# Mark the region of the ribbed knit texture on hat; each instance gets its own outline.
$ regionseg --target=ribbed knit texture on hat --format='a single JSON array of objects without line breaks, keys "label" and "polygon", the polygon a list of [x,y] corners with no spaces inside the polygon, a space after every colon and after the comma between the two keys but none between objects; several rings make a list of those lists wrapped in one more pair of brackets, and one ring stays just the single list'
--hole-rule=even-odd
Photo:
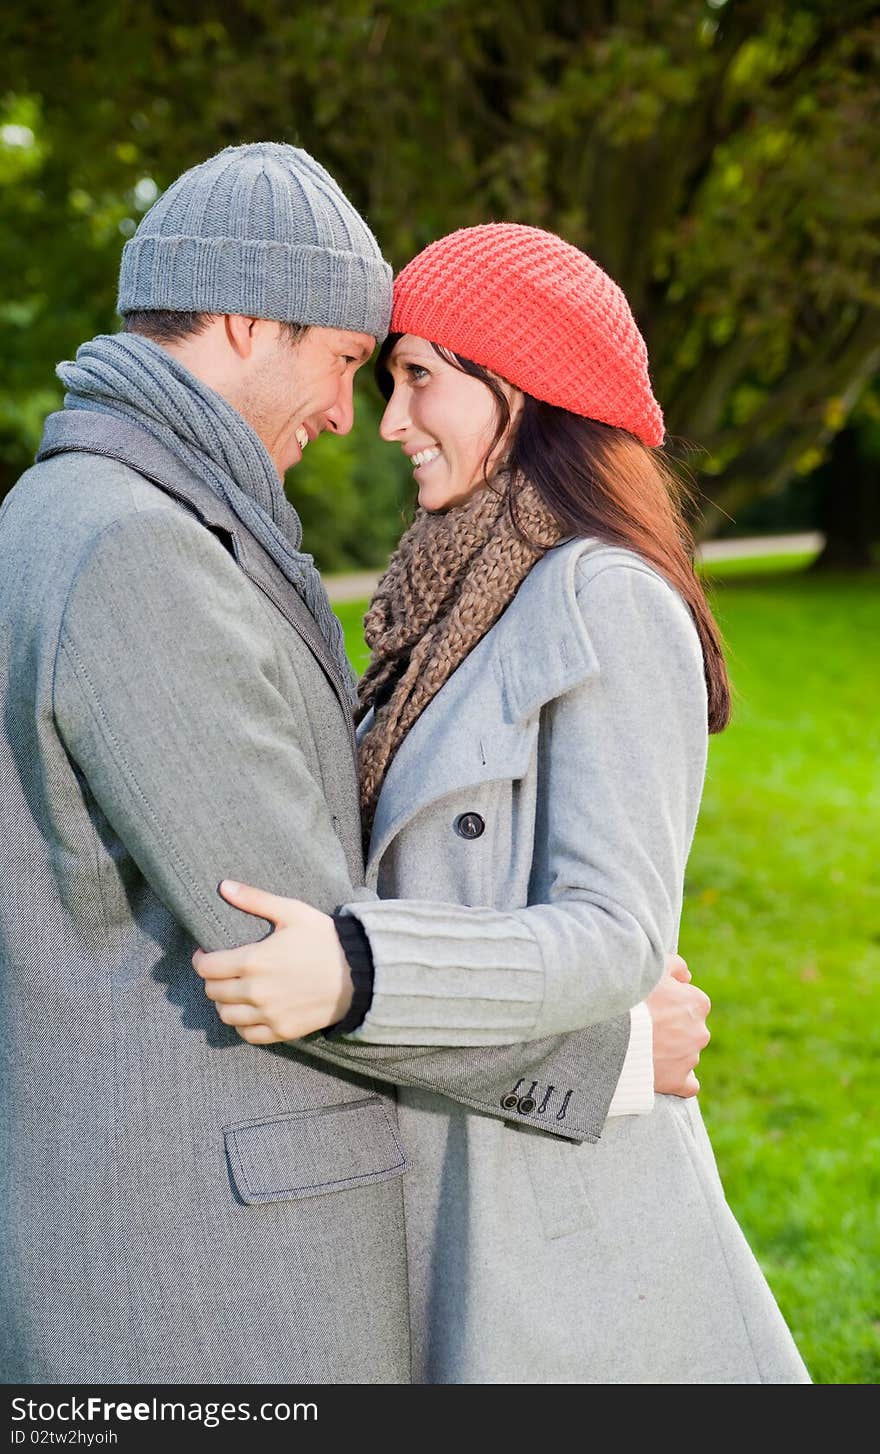
[{"label": "ribbed knit texture on hat", "polygon": [[261,317],[278,321],[350,329],[383,339],[388,331],[391,302],[391,272],[370,229],[328,173],[305,151],[283,143],[262,142],[229,147],[183,174],[158,198],[123,249],[117,307],[121,314],[142,310],[201,311]]},{"label": "ribbed knit texture on hat", "polygon": [[646,346],[622,289],[591,258],[556,235],[537,228],[511,223],[492,223],[461,229],[424,248],[395,278],[391,332],[417,335],[447,348],[500,375],[526,393],[574,413],[630,431],[648,446],[660,446],[664,437],[663,416],[650,384]]}]

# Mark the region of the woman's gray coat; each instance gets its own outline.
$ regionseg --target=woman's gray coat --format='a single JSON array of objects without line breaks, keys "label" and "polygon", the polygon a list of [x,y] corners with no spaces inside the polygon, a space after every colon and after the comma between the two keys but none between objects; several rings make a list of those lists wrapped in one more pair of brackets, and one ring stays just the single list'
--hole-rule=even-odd
[{"label": "woman's gray coat", "polygon": [[[707,755],[706,695],[699,641],[688,610],[669,585],[635,554],[594,541],[574,540],[545,555],[505,613],[428,706],[393,761],[377,808],[367,875],[385,901],[350,905],[368,931],[376,962],[376,994],[358,1039],[381,1043],[488,1044],[558,1033],[621,1013],[650,993],[677,941],[685,865],[697,817]],[[514,1126],[465,1109],[425,1089],[399,1092],[401,1130],[414,1166],[404,1179],[415,1381],[430,1382],[741,1383],[810,1381],[763,1275],[727,1205],[696,1100],[657,1096],[652,1114],[609,1119],[598,1144],[578,1144],[539,1133],[566,1115],[565,1096],[550,1083],[519,1086],[519,1109],[533,1107],[529,1119]],[[437,901],[431,933],[398,899]]]}]

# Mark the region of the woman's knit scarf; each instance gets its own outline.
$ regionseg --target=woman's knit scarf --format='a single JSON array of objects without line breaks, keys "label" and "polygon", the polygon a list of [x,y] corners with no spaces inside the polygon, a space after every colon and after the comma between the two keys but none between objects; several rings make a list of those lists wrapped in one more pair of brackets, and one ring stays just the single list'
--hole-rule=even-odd
[{"label": "woman's knit scarf", "polygon": [[362,814],[365,844],[369,838],[378,798],[392,759],[412,726],[452,674],[503,613],[533,565],[565,533],[530,481],[500,473],[461,505],[441,514],[421,510],[404,536],[377,588],[365,620],[365,636],[373,655],[358,688],[361,720],[375,703],[375,716],[359,743]]},{"label": "woman's knit scarf", "polygon": [[302,531],[298,514],[286,495],[270,455],[255,431],[231,405],[197,378],[162,347],[138,334],[102,335],[79,347],[75,362],[60,363],[56,371],[66,389],[65,407],[91,410],[133,420],[169,448],[229,506],[245,527],[262,545],[304,601],[319,626],[354,706],[354,679],[345,651],[344,636],[311,555],[300,551]]}]

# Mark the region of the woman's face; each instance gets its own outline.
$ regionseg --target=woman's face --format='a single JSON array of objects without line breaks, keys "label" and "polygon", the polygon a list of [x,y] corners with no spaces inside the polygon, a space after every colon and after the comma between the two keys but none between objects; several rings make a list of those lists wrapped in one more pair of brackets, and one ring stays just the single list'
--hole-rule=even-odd
[{"label": "woman's face", "polygon": [[[484,484],[484,467],[490,470],[503,454],[508,436],[501,440],[487,462],[486,457],[498,423],[498,406],[486,384],[442,359],[427,340],[406,333],[397,341],[386,363],[394,387],[379,428],[382,439],[399,443],[412,463],[421,507],[431,511],[443,510],[460,503]],[[523,395],[502,380],[498,380],[510,403],[512,421],[520,409]]]}]

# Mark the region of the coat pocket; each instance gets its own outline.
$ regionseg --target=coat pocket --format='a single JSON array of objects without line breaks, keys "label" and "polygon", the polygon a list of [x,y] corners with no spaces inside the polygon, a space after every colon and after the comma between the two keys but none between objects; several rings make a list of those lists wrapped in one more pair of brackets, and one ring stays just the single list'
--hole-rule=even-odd
[{"label": "coat pocket", "polygon": [[345,1104],[234,1125],[224,1130],[227,1154],[235,1189],[244,1204],[255,1205],[322,1195],[402,1175],[410,1167],[392,1120],[381,1100],[372,1096]]}]

